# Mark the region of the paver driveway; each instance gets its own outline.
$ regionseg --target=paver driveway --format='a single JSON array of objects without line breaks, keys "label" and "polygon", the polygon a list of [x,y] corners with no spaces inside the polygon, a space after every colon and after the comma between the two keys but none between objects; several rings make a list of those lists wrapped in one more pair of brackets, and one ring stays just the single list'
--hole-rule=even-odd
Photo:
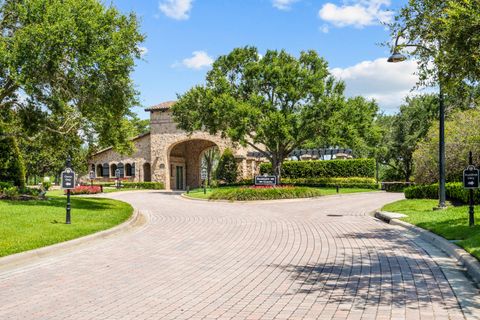
[{"label": "paver driveway", "polygon": [[[31,265],[0,272],[0,319],[288,319],[455,319],[474,318],[476,310],[473,285],[439,252],[401,229],[390,226],[372,218],[367,213],[401,197],[396,194],[377,193],[336,196],[313,200],[249,203],[215,203],[185,200],[176,195],[156,192],[111,194],[111,196],[131,203],[145,214],[148,220],[145,225],[127,233],[92,243],[85,247],[44,259]],[[442,270],[438,263],[447,266]]]}]

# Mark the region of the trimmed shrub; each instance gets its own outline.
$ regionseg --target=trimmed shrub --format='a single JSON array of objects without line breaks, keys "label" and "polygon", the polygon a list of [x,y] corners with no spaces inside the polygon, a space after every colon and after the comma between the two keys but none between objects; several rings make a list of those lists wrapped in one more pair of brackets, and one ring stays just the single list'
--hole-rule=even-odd
[{"label": "trimmed shrub", "polygon": [[13,187],[13,183],[9,182],[1,182],[0,180],[0,191],[4,190],[2,189],[6,189],[12,187]]},{"label": "trimmed shrub", "polygon": [[[438,190],[438,184],[432,184],[430,185],[413,186],[411,187],[405,188],[404,192],[407,199],[439,199]],[[468,189],[463,188],[463,183],[457,182],[452,182],[450,183],[446,183],[446,195],[447,199],[465,204],[468,204],[469,193]],[[475,188],[474,193],[474,200],[475,204],[480,204],[480,190]]]},{"label": "trimmed shrub", "polygon": [[9,182],[21,189],[25,188],[26,184],[25,173],[25,167],[22,156],[19,149],[16,139],[13,137],[8,136],[6,137],[0,137],[0,181]]},{"label": "trimmed shrub", "polygon": [[381,189],[386,191],[389,192],[403,192],[405,188],[415,185],[411,182],[382,182],[381,185]]},{"label": "trimmed shrub", "polygon": [[[287,161],[283,163],[282,170],[282,178],[320,178],[343,177],[366,177],[375,178],[375,159],[349,159],[347,160],[325,160],[303,161]],[[265,174],[263,173],[272,174],[272,165],[269,163],[264,163],[260,165],[260,173]]]},{"label": "trimmed shrub", "polygon": [[148,189],[159,190],[164,189],[164,184],[160,182],[122,182],[122,186],[126,188]]},{"label": "trimmed shrub", "polygon": [[302,178],[292,179],[286,178],[282,179],[282,183],[290,185],[304,186],[319,187],[328,187],[333,188],[337,187],[344,188],[357,188],[374,189],[378,189],[379,185],[374,178],[354,177],[348,178]]},{"label": "trimmed shrub", "polygon": [[297,198],[302,198],[317,197],[322,195],[322,191],[314,188],[303,187],[283,186],[284,187],[264,188],[254,188],[250,187],[234,188],[221,188],[215,189],[209,197],[210,200],[222,200],[237,201],[260,200],[288,199]]},{"label": "trimmed shrub", "polygon": [[237,169],[237,164],[234,156],[231,150],[227,148],[225,150],[220,158],[217,168],[215,173],[216,179],[222,181],[226,183],[232,183],[236,182],[238,174]]}]

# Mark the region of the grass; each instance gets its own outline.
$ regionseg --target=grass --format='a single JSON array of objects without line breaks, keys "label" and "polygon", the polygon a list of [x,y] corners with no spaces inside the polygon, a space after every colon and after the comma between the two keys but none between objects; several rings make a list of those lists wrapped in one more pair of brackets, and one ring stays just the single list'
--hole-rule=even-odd
[{"label": "grass", "polygon": [[480,260],[480,206],[475,206],[475,220],[477,224],[473,227],[468,227],[468,206],[454,206],[449,203],[446,210],[433,211],[432,208],[438,205],[438,200],[416,199],[411,199],[407,200],[401,200],[384,206],[382,210],[406,214],[408,217],[401,219],[407,222],[437,234],[449,240],[460,240],[456,244],[462,247],[467,251]]},{"label": "grass", "polygon": [[[336,194],[336,189],[334,188],[295,187],[301,192],[293,192],[285,193],[272,191],[272,189],[246,189],[246,191],[239,194],[239,190],[243,187],[222,187],[220,188],[207,188],[205,195],[203,188],[193,189],[188,194],[191,198],[214,200],[228,200],[232,201],[239,200],[263,200],[276,199],[299,198],[323,196]],[[341,194],[376,191],[371,189],[351,188],[340,188],[339,193]],[[261,193],[267,193],[263,195]],[[260,196],[255,195],[260,194]]]},{"label": "grass", "polygon": [[71,203],[72,209],[71,213],[72,225],[65,225],[66,203],[66,198],[61,190],[48,192],[48,200],[28,201],[16,201],[0,200],[0,257],[37,248],[73,239],[113,227],[128,219],[133,211],[132,207],[128,204],[120,201],[108,199],[80,197],[71,197]]}]

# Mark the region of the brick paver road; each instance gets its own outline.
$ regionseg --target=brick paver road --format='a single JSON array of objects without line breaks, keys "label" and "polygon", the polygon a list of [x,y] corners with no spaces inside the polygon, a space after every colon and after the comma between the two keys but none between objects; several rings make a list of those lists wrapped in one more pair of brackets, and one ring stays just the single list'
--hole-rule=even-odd
[{"label": "brick paver road", "polygon": [[177,195],[155,192],[115,194],[111,196],[131,203],[145,214],[148,223],[128,233],[115,236],[11,270],[0,271],[0,319],[300,319],[460,319],[476,317],[478,291],[456,266],[439,251],[404,231],[374,219],[367,213],[401,197],[396,194],[377,193],[348,195],[311,200],[252,203],[215,203],[184,200]]}]

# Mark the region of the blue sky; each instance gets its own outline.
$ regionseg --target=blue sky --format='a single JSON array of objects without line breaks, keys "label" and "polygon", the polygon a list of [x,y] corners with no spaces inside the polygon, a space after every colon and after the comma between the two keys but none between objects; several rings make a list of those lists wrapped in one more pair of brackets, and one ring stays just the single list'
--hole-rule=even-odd
[{"label": "blue sky", "polygon": [[387,64],[388,49],[377,44],[389,38],[388,32],[380,22],[392,19],[394,12],[404,4],[405,0],[214,0],[113,0],[112,3],[124,13],[133,11],[140,17],[142,32],[148,37],[142,45],[145,51],[143,60],[138,62],[133,77],[141,98],[142,107],[135,109],[142,118],[149,117],[142,108],[177,98],[175,94],[184,92],[194,85],[202,83],[212,61],[220,55],[226,54],[236,47],[251,45],[258,47],[261,53],[269,49],[285,49],[295,56],[302,50],[314,49],[329,62],[332,73],[347,83],[347,96],[360,95],[376,99],[382,109],[389,113],[394,112],[417,80],[413,74],[416,69],[414,60],[398,64]]}]

